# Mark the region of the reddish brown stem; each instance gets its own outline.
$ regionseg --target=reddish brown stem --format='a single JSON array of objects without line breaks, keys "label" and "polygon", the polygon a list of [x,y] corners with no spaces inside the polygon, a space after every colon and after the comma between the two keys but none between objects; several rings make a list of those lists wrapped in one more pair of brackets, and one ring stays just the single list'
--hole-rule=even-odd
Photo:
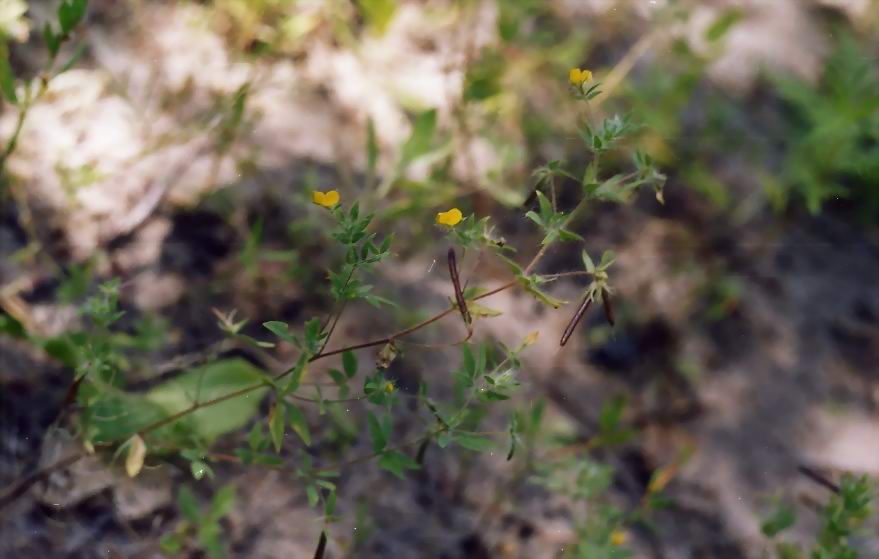
[{"label": "reddish brown stem", "polygon": [[456,302],[465,324],[469,327],[472,320],[466,304],[460,282],[457,265],[454,247],[450,247],[448,251],[448,264],[450,276],[453,284]]}]

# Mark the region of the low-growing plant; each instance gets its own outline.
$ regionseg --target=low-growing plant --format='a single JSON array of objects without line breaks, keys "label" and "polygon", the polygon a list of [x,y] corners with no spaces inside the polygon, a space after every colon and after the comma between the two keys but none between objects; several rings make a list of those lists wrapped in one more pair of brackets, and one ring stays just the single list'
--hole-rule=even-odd
[{"label": "low-growing plant", "polygon": [[[50,340],[32,337],[8,318],[4,330],[29,339],[73,368],[70,396],[77,403],[72,426],[82,440],[83,450],[61,460],[66,465],[88,454],[113,451],[124,462],[128,476],[138,476],[145,462],[177,456],[188,463],[195,481],[214,476],[214,445],[220,437],[251,425],[245,444],[234,451],[234,460],[245,466],[287,470],[302,483],[309,505],[323,509],[324,526],[317,552],[322,554],[336,515],[336,480],[349,466],[371,460],[398,478],[422,467],[428,447],[454,447],[479,452],[506,447],[507,460],[512,460],[523,444],[534,444],[539,417],[508,410],[508,427],[498,432],[481,428],[488,410],[510,399],[520,385],[521,354],[537,340],[537,331],[512,345],[471,342],[480,320],[500,314],[482,303],[499,292],[519,288],[554,310],[567,304],[551,293],[552,284],[563,277],[586,278],[581,301],[559,343],[565,345],[592,302],[601,301],[608,321],[613,324],[611,267],[615,256],[608,250],[596,261],[582,250],[583,269],[558,272],[539,271],[548,249],[558,243],[583,241],[574,230],[583,209],[599,201],[626,203],[640,187],[652,187],[661,202],[664,178],[648,155],[635,151],[631,172],[603,176],[599,163],[603,153],[628,150],[624,142],[635,128],[627,117],[611,116],[598,123],[582,122],[579,136],[591,159],[580,171],[561,161],[551,161],[534,171],[536,209],[522,212],[543,236],[534,256],[521,263],[517,250],[499,236],[488,219],[453,208],[436,213],[435,225],[446,232],[448,271],[453,287],[448,308],[391,334],[344,347],[331,346],[341,316],[352,302],[365,301],[380,311],[393,303],[371,283],[378,267],[391,258],[394,238],[375,233],[375,214],[364,210],[360,202],[346,203],[339,190],[313,191],[312,202],[324,210],[328,225],[325,239],[338,263],[327,275],[334,308],[326,318],[313,317],[298,328],[277,320],[262,324],[275,340],[257,339],[242,332],[248,320],[236,318],[236,312],[216,312],[220,329],[234,342],[264,352],[282,343],[297,350],[294,364],[273,375],[243,360],[207,358],[203,365],[181,372],[143,392],[128,389],[126,348],[114,331],[121,318],[118,281],[107,282],[81,307],[85,328]],[[533,478],[551,490],[562,490],[573,479],[573,495],[598,511],[579,524],[580,543],[571,550],[575,557],[595,557],[621,547],[625,542],[624,523],[632,518],[597,497],[605,493],[611,476],[607,466],[577,454],[557,460],[541,459]],[[448,401],[438,400],[426,379],[414,394],[404,394],[388,375],[388,368],[400,355],[412,335],[450,315],[458,315],[465,333],[453,344],[461,347],[462,360],[454,375],[456,397]],[[304,408],[313,405],[327,418],[338,417],[341,404],[363,406],[371,451],[330,463],[317,460],[308,450],[319,444]],[[222,554],[217,524],[232,502],[222,491],[207,515],[200,513],[186,488],[179,495],[184,521],[162,541],[165,551],[199,548],[216,557]],[[469,252],[495,256],[509,268],[510,280],[492,289],[479,286],[477,277],[462,277],[457,258]],[[615,401],[602,414],[601,431],[587,449],[618,443],[629,437],[621,423],[622,401]],[[427,425],[419,435],[405,440],[393,440],[402,399],[413,400]],[[574,69],[569,76],[572,95],[586,103],[598,94],[600,85],[588,70]],[[339,366],[328,369],[328,382],[307,382],[311,362],[339,358]],[[374,365],[364,365],[364,349],[379,349]],[[570,208],[561,208],[560,191],[577,199]],[[252,421],[267,398],[269,410],[262,421]],[[363,436],[355,426],[348,426],[350,438]],[[299,444],[290,444],[286,432],[295,433]],[[244,251],[244,263],[252,261],[251,251]],[[73,276],[71,290],[83,283]]]},{"label": "low-growing plant", "polygon": [[821,511],[821,526],[809,550],[785,541],[782,536],[784,532],[795,525],[797,521],[797,515],[794,509],[785,503],[779,503],[776,509],[762,524],[761,528],[764,535],[773,540],[776,556],[781,559],[857,559],[858,553],[852,542],[852,538],[863,525],[873,511],[871,505],[873,489],[866,475],[856,476],[849,474],[843,475],[839,485],[808,469],[803,469],[802,472],[832,492],[831,496]]}]

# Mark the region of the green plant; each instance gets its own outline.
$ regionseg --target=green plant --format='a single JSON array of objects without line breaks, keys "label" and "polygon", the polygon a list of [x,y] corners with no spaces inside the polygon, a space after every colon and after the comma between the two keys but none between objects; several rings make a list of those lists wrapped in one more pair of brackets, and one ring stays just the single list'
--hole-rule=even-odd
[{"label": "green plant", "polygon": [[[870,515],[873,489],[867,477],[845,474],[839,485],[822,478],[821,483],[832,489],[833,494],[821,512],[821,527],[810,550],[806,552],[799,547],[781,540],[776,541],[776,555],[782,559],[857,559],[858,555],[856,549],[852,547],[850,538]],[[795,525],[797,518],[795,511],[782,503],[776,509],[762,524],[762,533],[769,538],[777,538],[786,530]]]},{"label": "green plant", "polygon": [[163,552],[172,555],[177,555],[198,550],[203,551],[212,559],[221,559],[228,556],[222,541],[222,532],[221,521],[231,511],[235,501],[235,487],[230,485],[224,487],[216,492],[207,510],[203,510],[198,504],[197,496],[184,484],[178,491],[177,502],[182,518],[173,531],[162,538],[160,545]]},{"label": "green plant", "polygon": [[78,45],[65,63],[56,68],[57,60],[63,45],[72,40],[75,29],[85,17],[87,8],[87,0],[63,0],[57,10],[57,27],[47,21],[42,31],[42,36],[49,55],[44,68],[37,78],[25,79],[22,85],[23,97],[21,97],[14,73],[9,61],[9,52],[5,42],[0,42],[0,91],[6,102],[18,108],[18,117],[16,126],[0,156],[0,172],[5,171],[5,163],[16,148],[18,139],[30,107],[44,95],[52,79],[72,68],[84,52],[84,45]]},{"label": "green plant", "polygon": [[[303,483],[309,504],[323,507],[324,528],[318,547],[323,550],[336,513],[336,478],[348,467],[373,458],[379,467],[400,478],[420,467],[429,446],[454,447],[481,453],[504,445],[511,461],[522,444],[533,442],[536,431],[521,412],[508,411],[508,427],[498,432],[481,427],[488,410],[509,401],[519,386],[520,354],[536,341],[536,332],[510,348],[503,344],[475,344],[469,341],[480,319],[500,314],[479,302],[497,293],[518,287],[554,309],[565,303],[548,292],[553,282],[564,276],[588,278],[580,307],[560,343],[568,340],[591,302],[600,298],[612,323],[610,267],[615,257],[608,250],[597,265],[583,250],[583,269],[542,274],[537,268],[551,245],[582,240],[573,230],[584,207],[597,201],[626,202],[641,186],[653,187],[660,201],[664,177],[649,157],[635,151],[632,172],[603,177],[599,167],[601,155],[623,148],[623,140],[636,129],[627,118],[612,116],[595,125],[587,122],[581,126],[581,139],[592,159],[578,172],[555,160],[535,171],[538,209],[524,214],[544,235],[536,254],[523,265],[509,256],[517,251],[496,236],[488,220],[453,208],[438,214],[436,222],[447,234],[449,272],[454,289],[448,308],[390,335],[341,348],[329,348],[339,320],[351,302],[363,300],[380,311],[392,302],[372,284],[376,268],[392,256],[393,236],[374,233],[375,214],[364,211],[358,201],[346,206],[338,191],[312,192],[312,200],[331,222],[322,237],[337,265],[328,273],[328,286],[334,305],[327,318],[310,318],[299,329],[278,320],[262,324],[278,341],[260,340],[242,332],[248,320],[236,320],[235,312],[217,313],[219,327],[233,342],[263,352],[282,342],[299,352],[293,366],[271,374],[239,359],[209,360],[205,365],[185,370],[143,392],[128,388],[130,342],[114,331],[123,314],[118,305],[119,281],[106,282],[82,307],[86,328],[41,344],[75,370],[71,388],[79,407],[74,422],[85,450],[63,459],[66,463],[88,453],[112,451],[124,457],[127,474],[137,477],[146,461],[175,455],[188,462],[195,481],[213,476],[213,444],[221,437],[251,425],[245,444],[234,452],[242,465],[288,470]],[[386,371],[412,334],[451,314],[460,314],[466,334],[458,342],[463,360],[454,375],[456,396],[451,401],[437,401],[427,380],[415,394],[402,394]],[[317,444],[304,407],[311,406],[335,420],[340,404],[363,406],[371,452],[343,459],[334,463],[318,463],[307,449]],[[220,552],[217,523],[231,505],[231,496],[219,493],[209,515],[197,515],[191,494],[182,489],[179,501],[186,522],[163,541],[167,550],[198,546],[214,555]],[[587,457],[539,464],[538,477],[549,488],[561,488],[558,480],[572,474],[577,480],[577,495],[587,500],[607,489],[608,469]],[[462,284],[457,267],[457,251],[482,251],[507,263],[511,280],[493,290]],[[604,521],[597,525],[592,517],[582,526],[583,536],[576,556],[589,556],[595,545],[621,546],[620,526],[630,518],[607,506],[596,507]],[[416,436],[405,440],[393,440],[401,399],[412,397],[427,426]],[[623,401],[614,401],[602,412],[601,433],[594,444],[614,445],[628,438],[628,430],[620,426]],[[402,151],[401,162],[424,152],[433,136],[434,117],[426,116]],[[311,362],[340,357],[340,366],[329,370],[330,383],[305,381]],[[588,76],[571,82],[572,95],[586,103],[599,90]],[[240,259],[252,267],[260,232],[256,225]],[[380,348],[375,366],[363,367],[356,353],[367,348]],[[568,189],[578,200],[568,210],[560,207],[558,190]],[[70,296],[80,294],[84,269],[71,275]],[[270,400],[267,416],[254,422],[262,399]],[[339,427],[354,438],[361,435],[354,426]],[[296,433],[298,444],[284,436],[288,430]],[[366,147],[370,158],[376,157],[372,142]]]},{"label": "green plant", "polygon": [[839,197],[848,198],[860,203],[863,217],[873,220],[879,213],[879,105],[879,77],[868,56],[851,35],[841,31],[835,50],[827,60],[822,80],[815,87],[788,77],[775,77],[774,82],[780,95],[793,108],[794,116],[785,137],[790,138],[779,186],[770,190],[775,207],[784,207],[792,196],[802,199],[811,213],[817,213],[828,200]]}]

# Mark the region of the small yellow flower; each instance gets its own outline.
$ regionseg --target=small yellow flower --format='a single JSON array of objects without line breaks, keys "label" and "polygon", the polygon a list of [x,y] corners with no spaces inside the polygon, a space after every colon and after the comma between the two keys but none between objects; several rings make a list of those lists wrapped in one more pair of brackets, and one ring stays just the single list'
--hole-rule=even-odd
[{"label": "small yellow flower", "polygon": [[314,191],[312,194],[312,200],[314,204],[322,206],[326,208],[331,208],[337,205],[340,200],[340,196],[337,190],[333,190],[326,192]]},{"label": "small yellow flower", "polygon": [[386,393],[390,395],[394,392],[395,388],[394,384],[391,382],[387,382],[385,385],[384,389]]},{"label": "small yellow flower", "polygon": [[625,532],[621,530],[614,530],[611,534],[610,541],[613,545],[617,546],[621,546],[625,544],[627,540],[627,536]]},{"label": "small yellow flower", "polygon": [[579,88],[586,82],[592,80],[593,75],[591,71],[589,70],[577,68],[572,68],[569,72],[569,80],[572,85]]},{"label": "small yellow flower", "polygon": [[439,212],[436,217],[436,223],[444,226],[452,227],[459,223],[463,218],[462,212],[457,208],[453,208],[444,212]]}]

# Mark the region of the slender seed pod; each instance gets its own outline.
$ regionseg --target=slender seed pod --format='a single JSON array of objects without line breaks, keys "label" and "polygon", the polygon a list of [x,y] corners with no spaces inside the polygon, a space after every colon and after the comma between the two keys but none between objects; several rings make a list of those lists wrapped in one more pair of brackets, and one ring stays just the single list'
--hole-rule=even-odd
[{"label": "slender seed pod", "polygon": [[576,327],[591,304],[593,299],[587,295],[582,302],[565,329],[560,341],[560,346],[564,346],[567,342]]},{"label": "slender seed pod", "polygon": [[449,248],[448,253],[448,263],[450,276],[454,287],[456,302],[465,324],[470,325],[472,320],[469,312],[467,308],[460,282],[457,266],[455,252],[454,248]]},{"label": "slender seed pod", "polygon": [[602,299],[605,316],[608,323],[613,327],[615,324],[614,312],[613,310],[612,303],[609,292],[605,288],[602,291]]},{"label": "slender seed pod", "polygon": [[802,474],[817,484],[820,485],[834,493],[839,494],[841,490],[840,486],[829,479],[817,471],[815,469],[805,465],[799,465],[797,469]]},{"label": "slender seed pod", "polygon": [[326,532],[322,530],[320,537],[317,548],[314,555],[314,559],[323,559],[326,551],[327,539]]}]

